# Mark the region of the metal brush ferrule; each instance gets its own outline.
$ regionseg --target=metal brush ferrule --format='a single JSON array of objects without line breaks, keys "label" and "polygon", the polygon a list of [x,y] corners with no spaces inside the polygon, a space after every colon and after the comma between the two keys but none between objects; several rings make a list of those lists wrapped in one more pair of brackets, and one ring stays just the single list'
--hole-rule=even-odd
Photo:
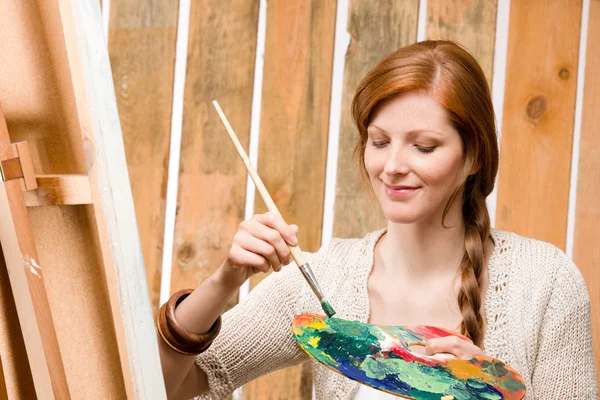
[{"label": "metal brush ferrule", "polygon": [[312,271],[309,264],[306,263],[298,267],[304,276],[309,285],[320,301],[324,298],[323,292],[322,292]]}]

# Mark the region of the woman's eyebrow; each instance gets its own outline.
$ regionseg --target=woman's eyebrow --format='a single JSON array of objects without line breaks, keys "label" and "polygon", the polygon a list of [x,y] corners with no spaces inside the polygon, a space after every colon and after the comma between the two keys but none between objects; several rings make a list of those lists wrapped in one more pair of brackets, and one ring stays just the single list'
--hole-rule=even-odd
[{"label": "woman's eyebrow", "polygon": [[407,132],[410,133],[422,133],[420,132],[429,133],[433,133],[440,136],[444,136],[444,133],[442,132],[430,129],[421,129],[419,130],[415,130]]},{"label": "woman's eyebrow", "polygon": [[372,128],[376,129],[384,133],[388,133],[385,130],[373,124],[371,124],[367,127],[367,131],[368,130]]},{"label": "woman's eyebrow", "polygon": [[390,135],[388,132],[375,125],[370,125],[367,127],[367,131],[368,135],[377,134],[378,132],[384,135],[385,136],[389,137]]},{"label": "woman's eyebrow", "polygon": [[[424,133],[433,133],[440,136],[446,135],[442,132],[436,130],[430,129],[415,129],[417,130],[412,130],[407,132],[407,134]],[[368,131],[371,127],[378,130],[385,134],[389,134],[387,131],[373,124],[370,124],[367,128]]]}]

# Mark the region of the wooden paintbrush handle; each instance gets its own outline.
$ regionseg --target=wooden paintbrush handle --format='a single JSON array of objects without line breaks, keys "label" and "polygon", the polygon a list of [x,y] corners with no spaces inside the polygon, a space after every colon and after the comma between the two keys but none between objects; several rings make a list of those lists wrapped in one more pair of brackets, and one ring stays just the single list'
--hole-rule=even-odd
[{"label": "wooden paintbrush handle", "polygon": [[[269,211],[281,216],[281,214],[278,209],[267,190],[257,172],[250,162],[249,158],[219,105],[217,101],[213,100],[212,102],[234,145],[246,168]],[[292,246],[288,244],[291,254],[299,267],[307,263],[299,246]]]}]

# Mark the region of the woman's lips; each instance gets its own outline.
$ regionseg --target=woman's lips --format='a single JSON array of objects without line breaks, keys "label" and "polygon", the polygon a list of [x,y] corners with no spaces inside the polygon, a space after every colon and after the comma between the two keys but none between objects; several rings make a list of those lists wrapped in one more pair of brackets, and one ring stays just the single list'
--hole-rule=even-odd
[{"label": "woman's lips", "polygon": [[413,196],[421,187],[409,186],[394,186],[385,184],[385,190],[387,195],[393,198],[407,198]]}]

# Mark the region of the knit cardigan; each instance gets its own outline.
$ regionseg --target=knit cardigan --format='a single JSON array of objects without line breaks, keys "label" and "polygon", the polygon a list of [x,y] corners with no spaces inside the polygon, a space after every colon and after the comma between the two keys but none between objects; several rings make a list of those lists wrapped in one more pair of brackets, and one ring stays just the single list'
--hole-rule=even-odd
[{"label": "knit cardigan", "polygon": [[[527,390],[525,399],[598,399],[598,393],[592,346],[589,296],[582,276],[577,268],[561,250],[548,243],[519,236],[514,233],[492,229],[490,234],[495,245],[488,264],[489,284],[484,303],[486,325],[483,348],[485,354],[501,360],[516,369],[524,378]],[[197,357],[196,364],[207,373],[210,391],[200,399],[221,399],[245,383],[273,371],[308,361],[309,357],[301,350],[292,337],[291,324],[294,316],[306,312],[323,314],[319,302],[294,264],[265,278],[243,302],[224,314],[221,332],[209,350]],[[320,285],[337,314],[337,318],[367,322],[370,314],[367,283],[373,264],[375,244],[386,230],[369,233],[363,239],[334,239],[315,254],[305,254]],[[312,360],[316,399],[351,400],[360,385]]]}]

